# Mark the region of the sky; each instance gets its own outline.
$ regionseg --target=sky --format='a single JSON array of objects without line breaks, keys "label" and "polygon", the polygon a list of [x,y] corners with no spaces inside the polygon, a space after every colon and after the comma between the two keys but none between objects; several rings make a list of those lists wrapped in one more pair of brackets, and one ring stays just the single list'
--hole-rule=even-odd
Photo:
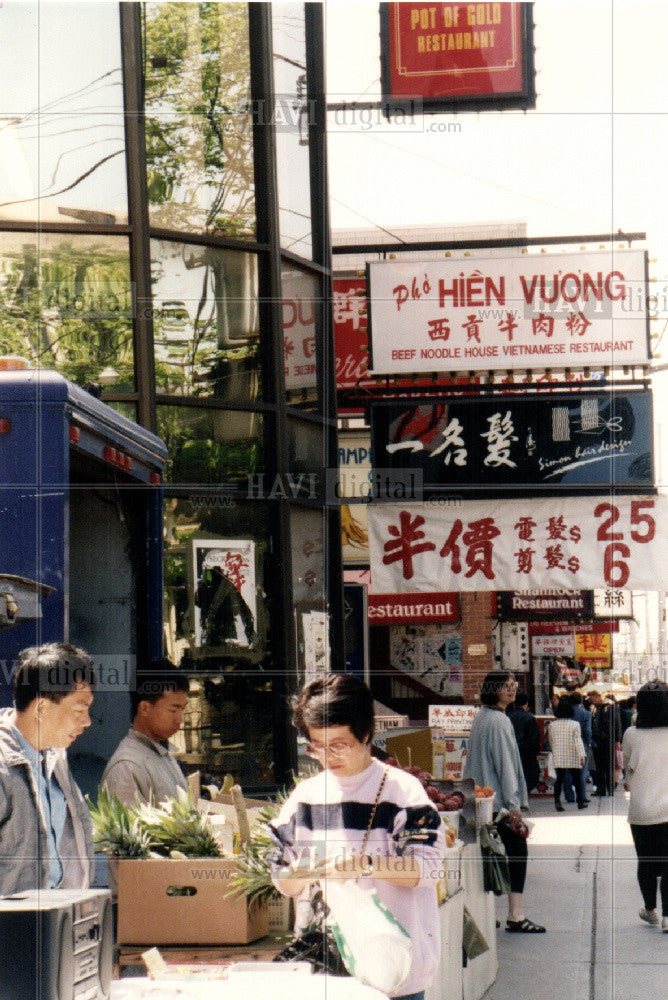
[{"label": "sky", "polygon": [[[526,220],[529,236],[573,235],[623,231],[647,233],[652,293],[658,296],[658,317],[651,325],[656,366],[668,365],[668,210],[664,190],[668,152],[668,70],[665,63],[665,40],[668,36],[668,4],[635,0],[560,2],[539,1],[534,4],[537,109],[424,116],[421,132],[383,121],[337,121],[330,115],[328,142],[332,228],[380,226],[391,232],[393,226],[441,223],[446,226],[496,220]],[[327,0],[326,9],[327,101],[379,100],[379,15],[377,2]],[[668,475],[668,373],[656,376],[655,415],[661,440],[662,480]]]}]

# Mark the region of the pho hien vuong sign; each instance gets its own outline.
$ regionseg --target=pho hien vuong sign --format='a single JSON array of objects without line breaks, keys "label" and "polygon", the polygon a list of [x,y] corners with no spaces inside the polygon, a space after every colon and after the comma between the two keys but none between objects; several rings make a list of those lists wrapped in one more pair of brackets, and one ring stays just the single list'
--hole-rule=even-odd
[{"label": "pho hien vuong sign", "polygon": [[612,250],[586,253],[398,262],[374,262],[366,265],[369,302],[370,368],[371,374],[396,374],[444,371],[644,365],[649,362],[649,323],[647,307],[647,253],[641,250]]},{"label": "pho hien vuong sign", "polygon": [[412,592],[557,589],[592,590],[600,586],[645,590],[668,590],[668,533],[665,528],[668,511],[668,498],[661,496],[606,496],[549,499],[473,500],[453,509],[424,503],[405,505],[371,505],[368,516],[372,581],[375,592]]},{"label": "pho hien vuong sign", "polygon": [[371,413],[373,466],[385,469],[422,470],[424,490],[485,487],[545,487],[554,486],[625,487],[635,491],[653,486],[652,439],[652,398],[648,390],[619,390],[614,393],[597,391],[562,394],[480,397],[435,402],[424,400],[373,403]]},{"label": "pho hien vuong sign", "polygon": [[401,2],[381,4],[381,76],[385,113],[401,112],[411,100],[415,111],[422,107],[425,112],[480,110],[506,108],[534,108],[535,102],[531,3],[488,3],[466,4]]}]

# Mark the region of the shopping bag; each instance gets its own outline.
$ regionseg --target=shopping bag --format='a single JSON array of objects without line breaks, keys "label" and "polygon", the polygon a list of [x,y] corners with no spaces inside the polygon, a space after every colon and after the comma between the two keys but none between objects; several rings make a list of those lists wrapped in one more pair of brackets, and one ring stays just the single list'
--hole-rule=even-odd
[{"label": "shopping bag", "polygon": [[353,881],[343,882],[329,881],[322,883],[323,894],[330,911],[327,922],[331,929],[348,972],[358,980],[387,994],[396,994],[410,972],[412,956],[412,946],[410,936],[400,923],[381,901],[375,890],[365,890]]},{"label": "shopping bag", "polygon": [[552,752],[550,751],[547,756],[544,775],[547,782],[552,783],[556,780],[556,771],[554,765]]},{"label": "shopping bag", "polygon": [[316,973],[324,973],[335,976],[348,976],[349,973],[344,963],[332,930],[326,923],[329,910],[324,901],[322,892],[318,889],[311,900],[313,919],[308,926],[274,957],[273,962],[308,962]]},{"label": "shopping bag", "polygon": [[510,878],[507,855],[503,844],[499,836],[495,823],[483,825],[480,832],[480,844],[483,866],[483,883],[484,891],[490,891],[497,895],[509,894],[510,890]]}]

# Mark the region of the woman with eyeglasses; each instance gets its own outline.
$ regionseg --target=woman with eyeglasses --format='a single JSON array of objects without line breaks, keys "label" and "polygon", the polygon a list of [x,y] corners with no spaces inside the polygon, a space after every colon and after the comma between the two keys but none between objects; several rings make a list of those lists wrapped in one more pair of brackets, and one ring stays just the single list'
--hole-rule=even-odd
[{"label": "woman with eyeglasses", "polygon": [[358,880],[361,886],[375,889],[380,899],[410,935],[412,943],[411,973],[401,986],[401,1000],[424,1000],[424,991],[435,974],[441,953],[436,884],[443,862],[445,844],[441,820],[418,780],[398,768],[385,765],[371,755],[374,721],[373,696],[368,687],[350,674],[331,674],[307,684],[292,700],[292,720],[300,734],[308,740],[307,752],[321,764],[323,771],[298,783],[270,828],[279,846],[274,861],[274,882],[282,894],[310,899],[320,879]]},{"label": "woman with eyeglasses", "polygon": [[[637,694],[637,714],[635,724],[625,730],[622,746],[625,774],[625,787],[630,793],[628,817],[638,860],[637,877],[644,904],[639,913],[640,919],[651,925],[661,925],[663,932],[668,933],[668,686],[659,680],[646,683]],[[662,908],[662,918],[657,912],[657,883],[659,883]]]},{"label": "woman with eyeglasses", "polygon": [[499,823],[497,828],[508,857],[511,889],[508,898],[508,915],[505,930],[512,933],[544,933],[546,928],[526,918],[523,909],[523,895],[526,877],[528,853],[526,837],[521,810],[528,807],[528,795],[519,751],[513,727],[506,710],[514,702],[518,686],[513,674],[505,671],[494,671],[487,674],[482,685],[480,697],[482,705],[472,725],[463,777],[472,777],[477,785],[493,788],[495,813],[504,808],[509,812],[508,823]]}]

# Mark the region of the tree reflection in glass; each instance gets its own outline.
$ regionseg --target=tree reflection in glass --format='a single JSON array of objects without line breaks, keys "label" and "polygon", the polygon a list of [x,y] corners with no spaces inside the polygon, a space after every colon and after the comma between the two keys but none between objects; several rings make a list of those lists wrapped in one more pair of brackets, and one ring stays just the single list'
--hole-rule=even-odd
[{"label": "tree reflection in glass", "polygon": [[0,38],[3,46],[0,64],[0,220],[39,220],[43,222],[79,222],[108,225],[127,222],[127,205],[119,10],[117,4],[96,4],[94,17],[90,17],[90,5],[82,3],[0,3]]},{"label": "tree reflection in glass", "polygon": [[134,389],[134,367],[131,290],[127,241],[121,238],[42,235],[39,244],[27,234],[5,233],[0,244],[0,354],[10,353],[26,357],[34,366],[54,369],[80,385],[90,380],[101,381],[109,388],[130,391]]},{"label": "tree reflection in glass", "polygon": [[157,227],[196,232],[213,231],[236,238],[255,238],[255,203],[253,177],[253,132],[248,107],[250,96],[250,72],[247,5],[239,3],[152,2],[143,4],[147,176],[151,224]]}]

